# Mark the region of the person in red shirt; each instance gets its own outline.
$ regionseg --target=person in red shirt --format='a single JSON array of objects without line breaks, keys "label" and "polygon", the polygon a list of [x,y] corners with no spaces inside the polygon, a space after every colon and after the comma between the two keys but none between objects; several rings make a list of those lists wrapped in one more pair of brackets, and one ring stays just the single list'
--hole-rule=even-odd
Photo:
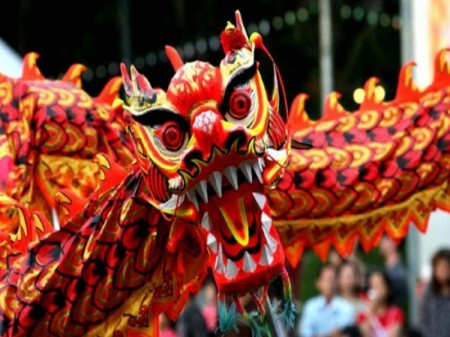
[{"label": "person in red shirt", "polygon": [[404,324],[405,320],[403,309],[392,302],[393,292],[392,282],[387,274],[384,270],[375,270],[370,273],[368,283],[369,288],[367,292],[367,310],[359,313],[357,320],[361,332],[364,337],[394,337],[398,336]]}]

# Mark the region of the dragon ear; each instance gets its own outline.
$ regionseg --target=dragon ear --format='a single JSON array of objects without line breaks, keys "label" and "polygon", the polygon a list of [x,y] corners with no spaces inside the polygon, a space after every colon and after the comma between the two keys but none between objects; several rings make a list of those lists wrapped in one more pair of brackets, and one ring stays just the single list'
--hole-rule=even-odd
[{"label": "dragon ear", "polygon": [[[138,115],[144,112],[148,107],[150,105],[155,102],[156,98],[156,94],[146,77],[138,72],[134,66],[130,66],[131,78],[124,63],[121,63],[120,67],[128,103],[130,107],[129,111],[133,114]],[[125,106],[126,110],[128,108]]]}]

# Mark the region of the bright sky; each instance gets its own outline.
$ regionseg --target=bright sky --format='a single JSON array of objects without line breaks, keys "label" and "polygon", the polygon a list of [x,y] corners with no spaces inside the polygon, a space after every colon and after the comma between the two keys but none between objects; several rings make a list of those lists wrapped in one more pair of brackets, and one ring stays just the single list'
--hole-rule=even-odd
[{"label": "bright sky", "polygon": [[22,69],[22,57],[16,52],[0,38],[0,72],[11,77],[20,77]]}]

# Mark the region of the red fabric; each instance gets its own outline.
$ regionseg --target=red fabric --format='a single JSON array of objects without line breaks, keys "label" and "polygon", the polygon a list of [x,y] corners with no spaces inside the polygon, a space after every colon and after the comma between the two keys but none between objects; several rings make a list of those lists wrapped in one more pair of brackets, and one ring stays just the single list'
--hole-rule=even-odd
[{"label": "red fabric", "polygon": [[[402,325],[404,323],[405,317],[404,319],[404,314],[402,309],[396,306],[392,306],[387,309],[383,315],[376,315],[376,317],[383,327],[387,329],[390,329],[393,325],[398,324]],[[362,324],[363,323],[368,319],[368,314],[367,312],[363,312],[358,315],[357,321],[358,319],[358,324]]]}]

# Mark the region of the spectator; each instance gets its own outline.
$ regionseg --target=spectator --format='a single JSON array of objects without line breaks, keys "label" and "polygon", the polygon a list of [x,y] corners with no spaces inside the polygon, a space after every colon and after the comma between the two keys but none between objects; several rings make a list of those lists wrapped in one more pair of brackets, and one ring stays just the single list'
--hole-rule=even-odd
[{"label": "spectator", "polygon": [[218,313],[217,292],[216,285],[212,280],[208,279],[204,284],[202,291],[204,299],[204,301],[201,307],[201,311],[206,323],[210,336],[215,336],[215,333],[218,326]]},{"label": "spectator", "polygon": [[339,336],[341,332],[344,328],[355,325],[356,316],[351,304],[336,294],[336,288],[337,284],[335,267],[329,264],[325,264],[321,268],[316,282],[316,286],[321,294],[306,301],[303,312],[300,319],[299,333],[300,337],[312,337]]},{"label": "spectator", "polygon": [[356,315],[365,310],[366,310],[365,302],[362,298],[362,280],[363,276],[356,261],[352,260],[345,260],[342,264],[338,271],[338,294],[350,303],[351,303],[355,311]]},{"label": "spectator", "polygon": [[387,273],[383,270],[375,270],[370,273],[368,283],[369,287],[367,295],[367,311],[361,312],[358,316],[358,324],[364,337],[398,337],[404,324],[404,310],[393,302],[393,289],[392,282]]},{"label": "spectator", "polygon": [[450,337],[450,249],[440,249],[434,254],[432,261],[432,273],[430,282],[426,285],[422,296],[420,300],[418,314],[417,324],[421,331],[424,337]]},{"label": "spectator", "polygon": [[329,253],[328,254],[328,264],[329,264],[333,265],[336,269],[336,270],[341,266],[344,261],[344,258],[334,249],[330,249]]},{"label": "spectator", "polygon": [[175,329],[175,323],[170,320],[166,313],[162,312],[159,316],[159,333],[160,337],[178,337],[178,336]]},{"label": "spectator", "polygon": [[407,287],[407,279],[406,268],[402,260],[401,254],[397,243],[396,243],[386,235],[384,235],[380,243],[379,248],[379,253],[383,256],[384,260],[384,266],[387,273],[392,283],[393,289],[392,297],[393,303],[405,309],[406,305]]},{"label": "spectator", "polygon": [[198,304],[195,296],[191,294],[187,304],[180,315],[177,321],[176,326],[176,331],[179,337],[208,337],[209,333],[207,325],[201,311],[199,304]]}]

